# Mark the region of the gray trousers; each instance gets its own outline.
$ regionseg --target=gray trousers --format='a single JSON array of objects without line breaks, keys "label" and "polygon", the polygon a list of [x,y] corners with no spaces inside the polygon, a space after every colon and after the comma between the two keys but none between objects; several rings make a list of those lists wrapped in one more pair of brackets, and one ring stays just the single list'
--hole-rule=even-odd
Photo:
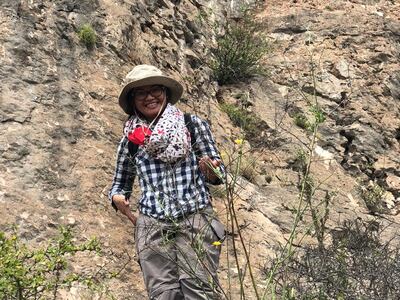
[{"label": "gray trousers", "polygon": [[224,226],[215,216],[213,210],[209,207],[203,211],[175,221],[162,221],[140,214],[137,221],[135,233],[135,240],[136,248],[145,283],[150,299],[165,300],[183,300],[218,299],[219,285],[217,275],[221,246],[215,243],[223,240],[225,236]]}]

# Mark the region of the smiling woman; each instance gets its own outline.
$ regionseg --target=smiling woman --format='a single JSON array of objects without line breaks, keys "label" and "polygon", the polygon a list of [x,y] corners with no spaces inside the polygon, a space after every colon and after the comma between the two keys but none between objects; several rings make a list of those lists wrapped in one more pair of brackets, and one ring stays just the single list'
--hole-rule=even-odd
[{"label": "smiling woman", "polygon": [[151,85],[153,86],[145,86],[134,90],[134,96],[136,100],[140,101],[144,101],[149,94],[154,97],[158,97],[162,96],[166,89],[164,88],[166,87],[155,85]]},{"label": "smiling woman", "polygon": [[149,121],[153,121],[165,107],[167,102],[166,89],[165,87],[157,85],[149,85],[147,86],[143,86],[139,88],[133,90],[132,94],[135,108],[137,113],[140,113],[145,118]]},{"label": "smiling woman", "polygon": [[[127,82],[121,92],[119,99],[120,106],[129,116],[124,129],[124,134],[118,148],[116,169],[112,186],[109,193],[109,198],[116,209],[125,215],[135,226],[135,240],[137,253],[150,299],[166,300],[191,299],[218,299],[219,287],[217,273],[221,244],[225,237],[224,226],[217,219],[211,205],[211,197],[206,183],[221,184],[225,177],[225,171],[208,123],[193,115],[185,114],[174,105],[180,98],[183,92],[183,87],[177,80],[163,74],[157,67],[146,65],[138,65],[126,77]],[[131,213],[129,201],[133,182],[137,176],[142,190],[138,203],[139,213],[137,217]],[[132,143],[137,147],[132,151]]]}]

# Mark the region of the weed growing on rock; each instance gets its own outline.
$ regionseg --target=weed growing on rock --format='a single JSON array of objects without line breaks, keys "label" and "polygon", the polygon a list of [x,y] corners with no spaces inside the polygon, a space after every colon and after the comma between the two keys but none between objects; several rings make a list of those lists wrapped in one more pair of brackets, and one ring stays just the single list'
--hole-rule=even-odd
[{"label": "weed growing on rock", "polygon": [[295,117],[293,117],[295,125],[310,132],[314,131],[316,125],[322,124],[324,122],[326,118],[324,112],[317,105],[313,105],[310,109],[310,114],[311,112],[313,120],[309,120],[309,119],[306,115],[302,113],[298,113],[293,116]]},{"label": "weed growing on rock", "polygon": [[250,182],[254,182],[255,177],[259,174],[257,170],[257,160],[247,151],[243,151],[243,147],[246,141],[242,139],[238,139],[234,141],[236,145],[234,148],[229,150],[227,149],[221,153],[222,158],[224,161],[224,163],[230,172],[234,172],[241,176]]},{"label": "weed growing on rock", "polygon": [[253,113],[245,109],[235,105],[227,103],[222,103],[220,106],[222,111],[226,113],[235,126],[240,127],[243,131],[244,136],[249,143],[256,147],[262,147],[270,144],[262,135],[262,131],[266,131],[270,128],[266,123]]},{"label": "weed growing on rock", "polygon": [[313,115],[315,122],[311,125],[318,124],[322,124],[326,119],[325,113],[322,110],[318,105],[313,105],[310,109],[310,111]]},{"label": "weed growing on rock", "polygon": [[[317,141],[317,136],[319,125],[325,121],[325,116],[318,103],[318,97],[314,93],[312,101],[304,95],[306,101],[310,106],[309,110],[312,116],[308,117],[303,114],[295,114],[294,121],[296,125],[306,130],[310,133],[309,142],[301,149],[297,151],[295,159],[289,164],[293,170],[298,171],[299,179],[298,187],[299,191],[298,202],[295,209],[291,209],[295,214],[291,231],[288,240],[282,248],[278,256],[266,274],[267,288],[264,290],[263,299],[271,296],[274,300],[278,294],[285,299],[298,299],[293,289],[285,279],[280,275],[290,273],[291,262],[296,253],[294,246],[295,237],[301,241],[305,235],[310,234],[318,240],[318,248],[323,249],[326,228],[326,224],[329,214],[329,206],[334,194],[327,192],[322,200],[315,196],[323,181],[318,180],[312,176],[311,167],[314,157],[314,151]],[[304,224],[308,227],[303,234],[300,229],[301,222],[305,220],[307,215],[311,216],[311,224]],[[315,87],[316,83],[315,78],[315,64],[311,62],[311,79]],[[315,299],[307,297],[302,299]]]},{"label": "weed growing on rock", "polygon": [[224,185],[223,187],[219,187],[211,186],[210,184],[209,190],[210,188],[210,193],[213,198],[225,198],[226,196],[226,191]]},{"label": "weed growing on rock", "polygon": [[90,24],[85,24],[81,26],[78,31],[78,35],[81,42],[89,49],[93,48],[96,42],[97,38],[96,32]]},{"label": "weed growing on rock", "polygon": [[376,183],[372,183],[366,186],[360,185],[358,189],[358,191],[361,197],[364,201],[367,207],[371,213],[384,213],[387,209],[384,203],[383,199],[385,192],[385,190],[377,184]]},{"label": "weed growing on rock", "polygon": [[212,13],[212,9],[204,7],[202,7],[198,9],[198,13],[196,15],[196,19],[200,26],[204,26],[208,21]]},{"label": "weed growing on rock", "polygon": [[295,125],[296,125],[301,128],[304,129],[308,130],[310,126],[308,119],[305,115],[301,113],[298,113],[294,115],[294,121]]},{"label": "weed growing on rock", "polygon": [[228,21],[224,28],[224,34],[217,36],[217,47],[212,50],[213,58],[211,65],[215,78],[220,85],[233,83],[250,78],[257,74],[260,74],[266,71],[260,66],[260,61],[265,54],[269,51],[270,47],[265,37],[258,32],[259,24],[255,21],[255,17],[251,14],[249,10],[246,10],[242,18]]},{"label": "weed growing on rock", "polygon": [[[399,261],[400,257],[400,248],[389,243],[391,242],[382,243],[379,238],[380,234],[380,226],[376,221],[366,222],[358,220],[345,222],[342,227],[332,232],[332,243],[326,247],[319,247],[305,246],[303,251],[289,259],[286,269],[282,268],[278,270],[276,280],[279,286],[277,292],[283,299],[398,299],[400,295],[399,279],[400,275]],[[269,266],[264,272],[269,273]]]},{"label": "weed growing on rock", "polygon": [[239,174],[250,182],[254,182],[254,180],[258,173],[256,169],[256,167],[257,161],[253,159],[255,158],[250,158],[246,156],[244,156],[242,160],[241,166],[239,170]]},{"label": "weed growing on rock", "polygon": [[308,158],[308,153],[303,150],[301,148],[296,151],[296,154],[293,160],[289,162],[290,167],[295,171],[300,172],[304,174],[304,173],[306,170]]},{"label": "weed growing on rock", "polygon": [[[1,299],[21,299],[26,300],[35,299],[56,299],[59,290],[68,288],[75,284],[79,284],[91,288],[98,288],[101,284],[99,281],[100,272],[89,272],[81,273],[73,272],[70,268],[69,262],[73,256],[80,254],[84,255],[91,254],[97,255],[100,250],[99,242],[94,238],[79,244],[75,242],[72,232],[70,228],[61,227],[59,235],[57,238],[51,240],[46,246],[35,249],[30,249],[20,241],[18,237],[15,233],[8,237],[4,232],[0,232],[0,291]],[[112,274],[108,274],[110,278],[116,276]]]},{"label": "weed growing on rock", "polygon": [[257,128],[256,123],[254,116],[252,116],[250,112],[235,105],[226,103],[224,103],[220,106],[222,110],[223,111],[228,114],[229,117],[235,126],[241,127],[247,134],[250,133],[254,132]]}]

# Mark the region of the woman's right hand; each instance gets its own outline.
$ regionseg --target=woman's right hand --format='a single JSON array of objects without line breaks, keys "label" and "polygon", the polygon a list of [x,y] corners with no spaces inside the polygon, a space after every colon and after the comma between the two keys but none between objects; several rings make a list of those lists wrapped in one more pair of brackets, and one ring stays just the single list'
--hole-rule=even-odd
[{"label": "woman's right hand", "polygon": [[203,156],[199,161],[199,168],[203,174],[210,182],[214,182],[218,180],[218,176],[216,172],[215,171],[221,164],[221,160],[214,160],[212,159],[208,156]]},{"label": "woman's right hand", "polygon": [[128,219],[133,223],[131,224],[136,225],[136,219],[137,219],[132,213],[130,209],[130,204],[128,200],[126,199],[124,195],[114,195],[112,198],[112,200],[117,208],[121,213],[128,217]]}]

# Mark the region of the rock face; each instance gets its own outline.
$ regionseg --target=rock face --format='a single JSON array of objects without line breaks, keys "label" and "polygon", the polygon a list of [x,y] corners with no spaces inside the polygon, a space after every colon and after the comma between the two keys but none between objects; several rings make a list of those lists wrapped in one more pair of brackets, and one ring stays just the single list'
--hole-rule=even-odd
[{"label": "rock face", "polygon": [[[269,4],[266,19],[270,28],[270,37],[279,44],[285,58],[285,64],[278,54],[267,62],[273,71],[272,81],[279,85],[292,86],[294,91],[301,89],[301,95],[292,99],[293,105],[304,111],[305,100],[318,103],[327,116],[327,121],[321,128],[322,136],[319,143],[335,152],[338,160],[345,169],[353,175],[380,181],[384,187],[397,195],[399,191],[390,187],[382,179],[390,175],[399,176],[398,171],[400,164],[398,130],[400,123],[400,104],[398,96],[399,53],[398,40],[398,4],[385,4],[378,2],[372,5],[351,2],[334,4],[326,2],[315,5],[292,5],[290,11],[278,10],[279,5]],[[290,35],[290,38],[284,38],[276,32]],[[297,30],[299,26],[306,29],[302,31]]]},{"label": "rock face", "polygon": [[[212,80],[208,63],[210,46],[215,43],[214,26],[230,15],[239,18],[237,8],[246,1],[164,1],[59,0],[24,1],[4,0],[0,4],[0,130],[0,230],[8,232],[14,223],[25,242],[35,245],[45,242],[60,224],[73,226],[83,239],[96,234],[104,246],[106,263],[113,270],[123,263],[117,259],[127,253],[134,259],[133,231],[126,220],[112,210],[107,199],[107,191],[112,180],[115,152],[125,117],[116,103],[123,78],[134,64],[147,63],[158,65],[182,82],[187,90],[180,108],[195,112],[209,119],[223,151],[235,149],[232,141],[241,133],[220,110],[215,96],[219,88]],[[237,205],[240,224],[253,248],[252,257],[258,281],[263,279],[261,266],[273,255],[276,245],[284,242],[291,228],[293,218],[289,208],[297,202],[299,177],[292,160],[298,149],[309,142],[310,134],[295,126],[292,117],[296,112],[310,116],[310,106],[317,102],[326,115],[326,121],[321,124],[314,153],[324,161],[316,161],[312,168],[315,177],[321,179],[323,191],[337,191],[337,196],[333,202],[328,226],[333,229],[342,218],[369,217],[367,209],[357,191],[357,186],[373,180],[393,196],[389,218],[399,222],[396,213],[400,199],[400,47],[400,5],[394,1],[320,1],[316,4],[279,1],[267,1],[257,13],[274,50],[265,58],[269,76],[255,78],[244,84],[221,88],[218,95],[220,101],[230,101],[237,93],[248,93],[250,109],[269,126],[261,135],[271,146],[251,152],[257,158],[258,186],[241,181]],[[112,293],[118,299],[146,299],[146,294],[139,274],[139,268],[133,259],[120,277],[107,282],[114,287]],[[79,40],[77,32],[84,23],[91,23],[97,34],[96,46],[89,51]],[[230,271],[223,260],[220,276],[225,287]],[[64,293],[65,297],[79,298],[79,289]],[[223,201],[215,201],[218,211],[225,212]]]}]

